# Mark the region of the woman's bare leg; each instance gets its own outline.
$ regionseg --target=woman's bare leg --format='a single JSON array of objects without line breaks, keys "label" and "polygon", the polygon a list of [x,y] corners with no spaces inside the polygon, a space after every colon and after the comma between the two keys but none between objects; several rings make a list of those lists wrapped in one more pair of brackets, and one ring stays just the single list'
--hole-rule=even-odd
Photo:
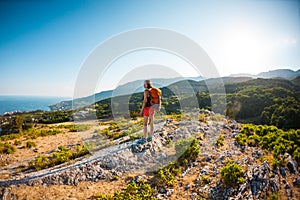
[{"label": "woman's bare leg", "polygon": [[151,137],[154,133],[154,120],[155,110],[152,108],[151,108],[149,116],[150,126],[150,135]]},{"label": "woman's bare leg", "polygon": [[148,116],[144,116],[144,127],[143,134],[144,132],[143,138],[146,139],[147,137],[148,128],[147,125],[149,116],[148,118]]}]

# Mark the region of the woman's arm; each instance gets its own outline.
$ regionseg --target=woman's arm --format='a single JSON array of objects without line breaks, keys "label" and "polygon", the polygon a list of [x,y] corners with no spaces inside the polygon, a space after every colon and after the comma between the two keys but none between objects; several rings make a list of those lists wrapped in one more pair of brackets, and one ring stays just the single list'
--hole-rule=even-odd
[{"label": "woman's arm", "polygon": [[144,97],[142,107],[140,112],[140,116],[142,116],[143,111],[145,107],[147,100],[147,92],[145,89],[144,93]]}]

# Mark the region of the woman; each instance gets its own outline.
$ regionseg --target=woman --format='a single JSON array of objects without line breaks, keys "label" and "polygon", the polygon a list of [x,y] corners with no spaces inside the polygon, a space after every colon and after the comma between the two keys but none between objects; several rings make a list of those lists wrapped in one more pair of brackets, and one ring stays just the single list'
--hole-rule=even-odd
[{"label": "woman", "polygon": [[[143,139],[146,139],[147,137],[148,123],[149,121],[150,127],[150,132],[149,137],[148,139],[151,140],[151,138],[154,132],[154,119],[155,111],[160,109],[160,96],[158,102],[158,104],[152,104],[151,106],[151,99],[150,92],[153,88],[154,91],[152,84],[150,80],[145,80],[144,83],[144,87],[145,89],[144,94],[144,98],[141,111],[140,110],[140,115],[141,117],[144,112],[144,128],[143,133],[144,131]],[[157,90],[160,90],[156,88],[154,88]]]}]

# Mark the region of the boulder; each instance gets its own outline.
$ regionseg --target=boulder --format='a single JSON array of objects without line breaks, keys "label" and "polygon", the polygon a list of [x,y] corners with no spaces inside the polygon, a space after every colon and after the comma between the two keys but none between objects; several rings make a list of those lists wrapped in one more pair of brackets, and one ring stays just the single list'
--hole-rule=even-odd
[{"label": "boulder", "polygon": [[294,173],[292,174],[298,173],[298,165],[297,161],[293,159],[291,155],[287,153],[284,154],[285,158],[286,156],[287,166],[288,170],[289,168],[290,173]]}]

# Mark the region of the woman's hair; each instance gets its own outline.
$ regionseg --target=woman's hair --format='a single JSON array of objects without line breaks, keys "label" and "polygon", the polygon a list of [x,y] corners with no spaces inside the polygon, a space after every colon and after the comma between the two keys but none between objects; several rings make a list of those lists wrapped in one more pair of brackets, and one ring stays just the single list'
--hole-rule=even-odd
[{"label": "woman's hair", "polygon": [[152,82],[149,80],[145,80],[146,88],[148,89],[153,88]]}]

